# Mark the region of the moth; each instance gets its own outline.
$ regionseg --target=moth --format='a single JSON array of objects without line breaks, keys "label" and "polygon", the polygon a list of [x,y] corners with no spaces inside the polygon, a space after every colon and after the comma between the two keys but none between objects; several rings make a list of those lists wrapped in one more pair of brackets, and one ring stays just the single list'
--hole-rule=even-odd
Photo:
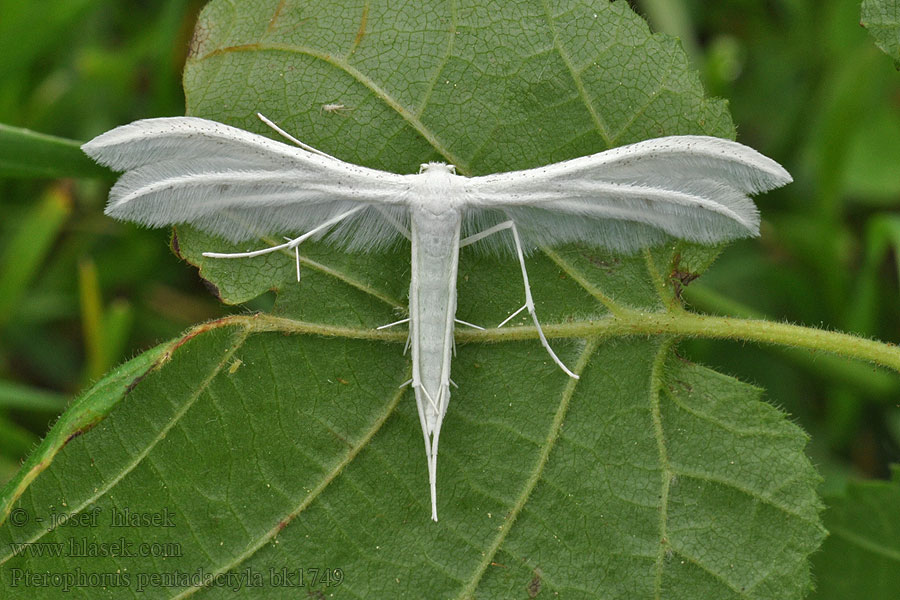
[{"label": "moth", "polygon": [[493,244],[517,258],[524,285],[524,303],[501,326],[526,309],[549,356],[569,377],[578,378],[552,350],[537,318],[526,269],[526,249],[580,241],[626,253],[663,242],[669,236],[706,244],[759,234],[759,213],[748,195],[776,188],[792,181],[788,172],[773,160],[742,144],[714,137],[687,135],[653,139],[532,169],[472,177],[457,174],[454,166],[438,162],[423,163],[417,174],[396,174],[348,163],[301,143],[262,115],[258,116],[296,147],[210,120],[188,117],[146,119],[116,128],[81,146],[98,163],[125,172],[111,190],[106,215],[152,227],[187,224],[237,243],[275,232],[301,234],[280,245],[242,253],[203,253],[214,258],[250,257],[281,250],[295,251],[299,279],[299,244],[308,239],[323,239],[351,252],[381,248],[405,236],[412,244],[408,318],[385,326],[409,323],[413,389],[425,444],[433,520],[437,520],[436,476],[439,436],[450,398],[452,350],[457,306],[456,288],[460,247]]}]

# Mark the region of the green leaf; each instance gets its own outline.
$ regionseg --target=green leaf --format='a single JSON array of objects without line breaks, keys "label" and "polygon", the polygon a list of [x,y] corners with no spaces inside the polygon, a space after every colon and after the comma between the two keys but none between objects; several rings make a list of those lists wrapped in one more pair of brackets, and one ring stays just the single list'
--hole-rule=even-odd
[{"label": "green leaf", "polygon": [[80,149],[80,142],[39,133],[25,129],[0,124],[0,177],[21,178],[95,177],[100,176],[109,176],[109,171],[101,167],[89,159]]},{"label": "green leaf", "polygon": [[894,480],[889,482],[881,481],[858,481],[849,483],[844,494],[827,497],[828,510],[825,514],[825,523],[830,533],[820,552],[815,555],[814,563],[817,582],[816,600],[863,598],[870,600],[894,600],[900,587],[900,487],[900,470],[895,466]]},{"label": "green leaf", "polygon": [[[310,335],[267,316],[233,318],[206,326],[156,352],[161,360],[147,373],[129,365],[78,402],[81,412],[99,401],[98,413],[127,391],[119,406],[89,432],[71,439],[78,429],[60,427],[51,446],[72,439],[22,494],[8,494],[5,509],[28,515],[28,524],[0,528],[0,549],[24,542],[102,543],[120,537],[167,544],[181,554],[170,566],[129,558],[133,578],[142,572],[255,571],[313,566],[344,569],[344,594],[367,597],[450,596],[509,597],[525,587],[539,569],[543,588],[566,595],[610,596],[621,587],[630,596],[775,598],[798,597],[806,581],[804,557],[820,538],[812,468],[801,453],[807,438],[747,385],[673,357],[666,340],[637,338],[590,342],[565,354],[583,373],[578,385],[558,374],[535,340],[496,345],[462,344],[455,363],[460,388],[447,419],[442,456],[439,525],[431,523],[419,425],[411,395],[397,388],[409,371],[399,343]],[[67,560],[7,553],[0,555],[0,581],[9,586],[16,571],[66,569]],[[173,528],[122,529],[109,526],[114,509],[173,514]],[[103,515],[94,526],[77,530],[47,527],[53,511]],[[76,563],[95,572],[114,572],[121,557],[101,557]],[[150,588],[158,597],[172,597],[183,589]]]},{"label": "green leaf", "polygon": [[[412,394],[400,385],[410,377],[404,331],[375,331],[404,311],[409,278],[409,245],[383,253],[349,255],[315,243],[301,247],[302,275],[298,285],[292,252],[237,261],[203,259],[201,252],[236,247],[181,226],[173,239],[174,250],[198,267],[225,302],[241,302],[274,288],[278,295],[273,315],[235,316],[198,327],[155,352],[156,363],[128,363],[111,384],[104,379],[74,407],[107,416],[89,431],[61,422],[5,492],[0,505],[0,582],[8,586],[28,570],[122,573],[123,557],[48,558],[22,542],[109,542],[120,537],[164,544],[178,557],[127,557],[129,579],[118,584],[160,598],[231,594],[216,583],[201,591],[179,575],[244,573],[246,595],[271,598],[283,569],[305,577],[304,593],[373,598],[460,597],[799,598],[810,588],[807,557],[822,541],[816,473],[802,452],[808,438],[784,414],[761,400],[761,391],[678,358],[669,335],[600,335],[589,326],[622,315],[678,316],[680,285],[704,271],[720,249],[674,243],[628,257],[576,246],[538,252],[527,258],[532,290],[552,345],[582,379],[570,380],[550,360],[530,327],[457,334],[453,398],[442,430],[438,480],[438,524],[431,523],[423,442]],[[663,134],[694,133],[734,136],[723,102],[706,100],[676,41],[651,33],[624,2],[557,5],[517,2],[449,8],[444,4],[384,7],[351,2],[213,2],[201,13],[184,78],[189,112],[270,135],[254,115],[259,110],[305,142],[351,162],[409,173],[426,160],[450,161],[467,175],[540,165]],[[460,257],[458,317],[487,326],[498,323],[523,302],[521,276],[513,261],[465,250]],[[173,527],[113,528],[108,519],[126,507],[134,513],[170,517]],[[46,526],[54,510],[99,517],[80,530]],[[50,597],[59,590],[26,588],[20,582],[10,597]],[[334,102],[348,107],[338,114],[321,108]],[[331,578],[311,582],[310,568]]]},{"label": "green leaf", "polygon": [[[6,522],[15,501],[38,475],[51,465],[54,458],[70,441],[80,436],[103,420],[120,401],[130,388],[138,383],[140,379],[160,358],[169,348],[165,345],[161,345],[144,353],[112,371],[79,397],[58,420],[40,446],[28,459],[18,473],[0,493],[0,524]],[[9,526],[8,522],[6,527],[0,531],[6,532]]]},{"label": "green leaf", "polygon": [[894,0],[863,0],[861,6],[861,23],[869,32],[875,40],[877,46],[884,52],[891,57],[897,67],[900,68],[900,5]]}]

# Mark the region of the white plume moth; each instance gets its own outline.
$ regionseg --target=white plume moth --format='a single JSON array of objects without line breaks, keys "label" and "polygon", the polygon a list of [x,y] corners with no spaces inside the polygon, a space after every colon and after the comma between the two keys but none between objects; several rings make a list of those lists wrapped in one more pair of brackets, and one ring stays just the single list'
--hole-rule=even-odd
[{"label": "white plume moth", "polygon": [[249,252],[228,254],[204,253],[207,257],[226,258],[249,257],[284,249],[293,250],[306,239],[322,237],[351,251],[381,247],[403,236],[411,241],[411,275],[408,319],[384,326],[409,322],[413,387],[426,449],[433,517],[436,521],[436,471],[439,436],[450,398],[450,369],[456,309],[456,286],[459,248],[483,240],[504,244],[517,257],[524,282],[525,303],[510,318],[527,309],[545,350],[567,375],[577,378],[552,351],[537,318],[527,276],[523,247],[580,241],[626,252],[658,243],[670,236],[706,244],[758,234],[759,215],[748,195],[788,184],[792,178],[779,164],[746,146],[724,139],[701,136],[674,136],[650,140],[533,169],[474,177],[457,175],[453,166],[434,162],[422,164],[418,174],[399,175],[347,163],[303,144],[260,115],[266,123],[299,147],[292,146],[213,121],[188,117],[140,120],[102,134],[81,148],[98,162],[125,173],[112,189],[106,215],[154,227],[187,223],[236,243],[276,231],[304,233],[281,245]]}]

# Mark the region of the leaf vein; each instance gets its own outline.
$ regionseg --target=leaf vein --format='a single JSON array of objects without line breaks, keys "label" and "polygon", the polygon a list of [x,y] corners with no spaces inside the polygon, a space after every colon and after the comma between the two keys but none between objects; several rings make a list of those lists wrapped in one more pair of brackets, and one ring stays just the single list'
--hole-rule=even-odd
[{"label": "leaf vein", "polygon": [[[512,507],[504,523],[501,527],[493,543],[484,550],[482,562],[473,573],[468,584],[457,597],[461,599],[467,599],[473,597],[477,586],[511,530],[517,516],[524,508],[530,495],[539,481],[549,459],[551,451],[555,447],[572,398],[577,388],[577,380],[570,378],[561,396],[558,408],[548,432],[546,441],[543,445],[543,450],[535,463],[532,476],[526,481],[519,498]],[[592,339],[585,345],[574,369],[575,374],[581,374],[599,345],[598,339]]]},{"label": "leaf vein", "polygon": [[577,90],[595,126],[597,131],[608,147],[612,147],[612,142],[606,126],[603,122],[588,93],[578,70],[573,63],[571,58],[561,44],[559,40],[560,36],[556,25],[554,17],[551,13],[550,6],[546,0],[543,0],[542,4],[544,8],[547,25],[553,37],[553,44],[558,54],[562,60],[570,74]]},{"label": "leaf vein", "polygon": [[[339,461],[322,479],[317,486],[308,493],[299,504],[276,525],[262,535],[241,554],[237,556],[229,563],[222,565],[215,570],[213,574],[218,575],[234,568],[253,556],[261,548],[272,539],[288,524],[320,496],[345,468],[371,440],[384,424],[389,416],[393,413],[400,399],[404,394],[404,390],[398,389],[380,417],[376,419],[371,428],[346,455],[343,460]],[[173,598],[185,598],[206,587],[201,585],[183,590]]]},{"label": "leaf vein", "polygon": [[463,161],[440,142],[432,131],[414,114],[406,108],[383,88],[370,78],[345,61],[329,54],[318,51],[310,47],[276,43],[253,43],[238,45],[217,49],[195,60],[199,62],[207,60],[215,56],[222,55],[233,52],[281,52],[305,55],[326,63],[345,72],[371,91],[402,118],[418,133],[443,157],[446,162],[457,166],[461,174],[469,172]]},{"label": "leaf vein", "polygon": [[672,474],[672,467],[669,461],[660,407],[660,398],[663,386],[663,367],[668,354],[675,340],[670,338],[661,343],[654,359],[650,375],[650,404],[653,429],[657,444],[661,478],[661,488],[659,504],[659,519],[658,523],[659,539],[658,551],[656,559],[654,582],[654,597],[659,600],[662,593],[662,580],[665,556],[670,547],[667,536],[669,491]]},{"label": "leaf vein", "polygon": [[706,473],[690,470],[680,466],[675,468],[673,472],[677,475],[697,480],[720,485],[742,493],[764,504],[772,507],[805,523],[817,528],[819,525],[818,519],[814,517],[808,517],[792,509],[790,506],[780,503],[775,499],[741,485],[734,481],[732,481]]}]

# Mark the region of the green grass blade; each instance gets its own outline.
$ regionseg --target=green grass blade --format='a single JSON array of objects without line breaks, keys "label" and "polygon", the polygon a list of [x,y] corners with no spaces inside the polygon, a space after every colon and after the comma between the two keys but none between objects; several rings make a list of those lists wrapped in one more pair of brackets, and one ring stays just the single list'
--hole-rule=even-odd
[{"label": "green grass blade", "polygon": [[0,124],[0,177],[15,178],[99,177],[108,177],[110,172],[92,161],[80,150],[80,142],[36,132],[26,129]]},{"label": "green grass blade", "polygon": [[[9,320],[23,293],[39,269],[64,223],[71,211],[71,198],[67,189],[61,186],[55,186],[50,188],[38,202],[24,217],[0,255],[0,329]],[[0,149],[4,146],[0,140]]]},{"label": "green grass blade", "polygon": [[69,399],[61,394],[47,391],[19,383],[0,379],[0,409],[9,408],[57,413],[65,409]]}]

